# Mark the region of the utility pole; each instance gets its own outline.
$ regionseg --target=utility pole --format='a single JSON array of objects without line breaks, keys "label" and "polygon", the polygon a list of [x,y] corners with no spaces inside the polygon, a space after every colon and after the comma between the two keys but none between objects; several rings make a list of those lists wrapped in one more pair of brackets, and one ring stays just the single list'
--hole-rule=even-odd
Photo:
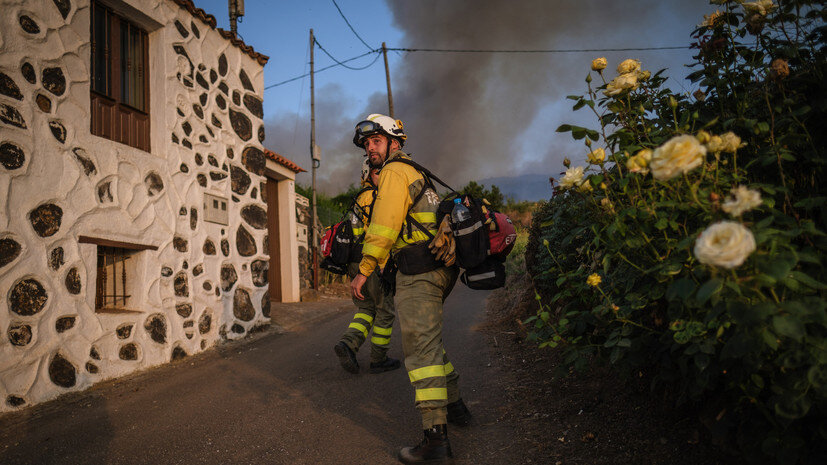
[{"label": "utility pole", "polygon": [[231,32],[235,37],[237,34],[237,22],[238,18],[244,16],[244,0],[228,0],[229,13],[230,27]]},{"label": "utility pole", "polygon": [[387,56],[387,49],[384,41],[382,44],[382,49],[384,60],[385,69],[387,86],[387,91],[389,110],[389,115],[391,118],[395,118],[394,116],[393,99],[392,94],[390,77]]},{"label": "utility pole", "polygon": [[315,106],[314,83],[314,56],[315,40],[312,27],[310,30],[310,83],[311,105],[311,117],[310,150],[312,161],[312,184],[311,191],[312,195],[311,206],[311,246],[313,273],[313,288],[318,290],[318,238],[316,230],[317,218],[316,189],[316,170],[320,163],[315,137]]}]

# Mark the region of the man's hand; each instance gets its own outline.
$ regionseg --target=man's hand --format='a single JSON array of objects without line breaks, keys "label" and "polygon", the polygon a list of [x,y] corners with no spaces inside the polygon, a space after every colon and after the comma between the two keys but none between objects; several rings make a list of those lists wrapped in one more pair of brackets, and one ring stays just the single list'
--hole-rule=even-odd
[{"label": "man's hand", "polygon": [[359,300],[364,300],[364,297],[362,293],[362,288],[368,278],[359,272],[353,279],[350,285],[351,293],[353,296]]}]

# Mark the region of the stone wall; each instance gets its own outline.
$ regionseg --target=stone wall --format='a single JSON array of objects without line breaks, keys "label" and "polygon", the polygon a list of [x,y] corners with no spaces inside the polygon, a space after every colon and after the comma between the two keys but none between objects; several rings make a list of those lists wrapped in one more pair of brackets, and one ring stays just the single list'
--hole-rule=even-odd
[{"label": "stone wall", "polygon": [[[266,209],[258,188],[264,181],[262,102],[263,64],[174,0],[139,0],[109,1],[127,12],[139,10],[135,20],[149,32],[151,154],[90,134],[90,0],[0,0],[0,166],[0,412],[38,403],[70,391],[83,389],[97,382],[203,351],[220,340],[240,337],[258,325],[269,323]],[[130,312],[96,313],[97,245],[80,240],[80,236],[139,244],[158,248],[136,252],[130,267]],[[228,198],[229,225],[204,222],[204,193]]]},{"label": "stone wall", "polygon": [[311,221],[310,201],[306,197],[296,194],[296,221],[298,225],[302,225],[305,233],[304,241],[299,241],[298,246],[299,252],[298,256],[299,262],[300,289],[311,289],[313,283],[312,254],[309,247]]}]

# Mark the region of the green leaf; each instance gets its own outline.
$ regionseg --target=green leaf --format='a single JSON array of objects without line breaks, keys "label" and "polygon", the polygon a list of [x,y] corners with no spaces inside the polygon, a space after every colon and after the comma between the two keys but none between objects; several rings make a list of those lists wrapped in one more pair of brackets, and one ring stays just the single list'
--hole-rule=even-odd
[{"label": "green leaf", "polygon": [[817,207],[823,207],[827,201],[827,197],[810,197],[812,198],[807,198],[799,201],[794,204],[795,207],[809,209]]},{"label": "green leaf", "polygon": [[796,264],[797,261],[795,257],[791,255],[786,254],[777,256],[763,267],[762,266],[762,271],[777,280],[787,277],[790,272]]},{"label": "green leaf", "polygon": [[627,338],[622,338],[624,339],[620,339],[617,343],[617,347],[625,347],[627,348],[632,346],[632,342],[631,340]]},{"label": "green leaf", "polygon": [[679,331],[675,333],[674,332],[673,338],[675,342],[682,345],[688,343],[691,337],[691,335],[686,331]]},{"label": "green leaf", "polygon": [[800,341],[805,335],[805,329],[803,323],[797,318],[785,315],[777,315],[772,318],[772,327],[778,334],[789,337],[798,341]]},{"label": "green leaf", "polygon": [[777,337],[772,333],[766,329],[761,332],[761,337],[764,342],[770,349],[774,350],[778,350],[778,344]]},{"label": "green leaf", "polygon": [[778,416],[789,419],[796,419],[804,417],[810,409],[811,403],[808,397],[796,395],[789,393],[776,402],[775,407],[774,405],[775,412]]},{"label": "green leaf", "polygon": [[710,358],[708,354],[700,353],[695,355],[693,359],[696,366],[700,371],[704,370],[708,367],[710,363]]},{"label": "green leaf", "polygon": [[556,130],[556,132],[568,132],[572,130],[572,126],[568,124],[561,124]]},{"label": "green leaf", "polygon": [[814,279],[805,273],[798,271],[793,271],[790,273],[790,277],[803,284],[811,288],[820,290],[827,289],[827,285],[824,284]]},{"label": "green leaf", "polygon": [[750,378],[755,385],[760,389],[763,389],[765,384],[763,379],[760,375],[756,374],[751,374]]},{"label": "green leaf", "polygon": [[681,278],[671,283],[666,293],[666,298],[669,300],[685,300],[695,291],[696,285],[694,281],[688,278]]},{"label": "green leaf", "polygon": [[696,298],[698,302],[702,304],[706,302],[711,297],[722,289],[723,285],[723,280],[717,278],[713,278],[708,281],[701,286],[696,294]]}]

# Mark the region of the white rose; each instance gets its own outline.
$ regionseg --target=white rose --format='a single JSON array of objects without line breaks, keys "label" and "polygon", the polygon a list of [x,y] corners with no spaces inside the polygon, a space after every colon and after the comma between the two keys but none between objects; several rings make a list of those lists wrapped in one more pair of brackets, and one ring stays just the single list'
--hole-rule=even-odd
[{"label": "white rose", "polygon": [[771,0],[759,0],[755,2],[742,3],[742,6],[747,14],[753,13],[762,16],[766,16],[770,12],[776,8],[776,7]]},{"label": "white rose", "polygon": [[580,166],[570,168],[566,171],[564,176],[560,182],[560,186],[566,189],[574,187],[578,185],[582,182],[584,175],[584,168]]},{"label": "white rose", "polygon": [[721,135],[722,146],[722,150],[726,152],[733,153],[742,145],[741,139],[731,131]]},{"label": "white rose", "polygon": [[679,175],[690,171],[703,163],[707,150],[694,136],[688,135],[682,135],[674,137],[661,146],[654,150],[649,166],[654,178],[660,180],[667,180]]},{"label": "white rose", "polygon": [[627,59],[622,62],[618,65],[617,70],[618,74],[625,74],[634,72],[640,69],[641,65],[640,61],[632,59]]},{"label": "white rose", "polygon": [[723,151],[725,146],[722,137],[715,135],[709,137],[705,144],[709,152],[716,153]]},{"label": "white rose", "polygon": [[604,91],[604,94],[611,97],[619,94],[627,90],[634,90],[638,85],[638,78],[636,74],[632,73],[623,74],[615,78],[609,83]]},{"label": "white rose", "polygon": [[729,197],[722,205],[722,209],[727,213],[735,217],[737,217],[748,211],[761,205],[761,196],[759,191],[751,189],[741,185],[731,190],[732,197]]},{"label": "white rose", "polygon": [[714,266],[731,269],[740,266],[756,248],[755,240],[751,231],[740,223],[731,221],[720,221],[710,226],[702,232],[696,241],[694,249],[694,254],[701,263]]}]

